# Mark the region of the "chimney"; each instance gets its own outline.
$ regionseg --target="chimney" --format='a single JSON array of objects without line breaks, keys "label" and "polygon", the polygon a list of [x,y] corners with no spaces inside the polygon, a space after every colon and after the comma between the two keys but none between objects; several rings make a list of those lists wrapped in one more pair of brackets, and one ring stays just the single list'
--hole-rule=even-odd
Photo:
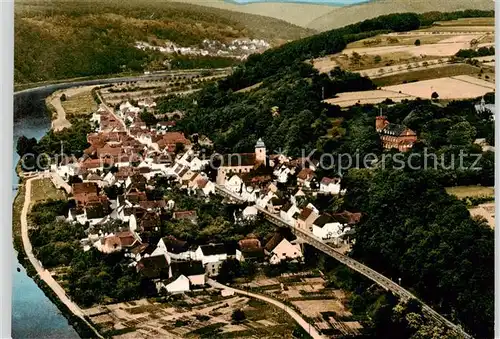
[{"label": "chimney", "polygon": [[389,123],[386,117],[384,116],[377,116],[376,119],[376,131],[379,132],[385,128]]}]

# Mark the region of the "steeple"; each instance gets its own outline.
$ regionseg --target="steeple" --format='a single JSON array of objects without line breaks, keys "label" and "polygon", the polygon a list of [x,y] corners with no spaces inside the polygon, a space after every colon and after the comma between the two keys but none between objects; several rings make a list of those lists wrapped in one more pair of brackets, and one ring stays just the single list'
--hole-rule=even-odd
[{"label": "steeple", "polygon": [[259,138],[255,146],[255,153],[256,161],[261,162],[265,162],[266,158],[266,147],[262,139],[263,138]]}]

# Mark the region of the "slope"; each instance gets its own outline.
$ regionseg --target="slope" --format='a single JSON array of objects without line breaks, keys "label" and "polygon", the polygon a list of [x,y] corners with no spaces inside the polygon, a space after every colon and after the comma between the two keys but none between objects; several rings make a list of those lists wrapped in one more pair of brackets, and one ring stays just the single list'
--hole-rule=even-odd
[{"label": "slope", "polygon": [[[147,67],[161,67],[166,56],[158,52],[144,52],[134,47],[135,41],[147,41],[153,43],[159,43],[170,41],[180,46],[196,46],[206,39],[224,42],[239,38],[253,38],[264,39],[274,45],[278,45],[288,41],[311,35],[313,31],[296,26],[277,19],[200,6],[155,0],[151,1],[81,0],[76,2],[59,0],[45,1],[26,0],[16,1],[15,14],[15,79],[16,83],[108,74],[126,71],[141,71]],[[211,58],[214,67],[230,66],[233,62],[222,58]]]},{"label": "slope", "polygon": [[344,26],[382,15],[393,13],[410,12],[421,13],[433,11],[449,12],[469,9],[494,10],[494,1],[488,0],[456,0],[452,1],[448,0],[375,0],[368,3],[344,7],[337,7],[320,17],[313,20],[304,26],[319,31],[323,31]]}]

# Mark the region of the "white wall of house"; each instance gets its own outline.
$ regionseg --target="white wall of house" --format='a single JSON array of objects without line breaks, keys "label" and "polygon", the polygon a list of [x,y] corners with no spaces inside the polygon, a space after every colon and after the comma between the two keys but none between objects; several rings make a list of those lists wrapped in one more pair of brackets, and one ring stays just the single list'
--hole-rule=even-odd
[{"label": "white wall of house", "polygon": [[165,287],[169,293],[181,293],[186,292],[190,290],[190,280],[186,277],[184,275],[180,275],[176,280],[165,286]]},{"label": "white wall of house", "polygon": [[295,220],[297,220],[293,218],[293,215],[297,213],[300,213],[300,209],[294,204],[286,211],[282,210],[280,212],[280,217],[286,221],[291,222],[289,223],[295,224]]},{"label": "white wall of house", "polygon": [[241,192],[241,190],[243,182],[239,176],[235,175],[233,175],[230,179],[225,182],[224,186],[229,190],[232,192],[239,193]]},{"label": "white wall of house", "polygon": [[340,182],[338,183],[333,183],[333,182],[326,185],[322,183],[320,183],[320,186],[319,191],[323,193],[330,194],[335,194],[335,195],[340,193]]},{"label": "white wall of house", "polygon": [[256,218],[258,214],[258,211],[256,207],[254,206],[247,206],[243,211],[242,213],[243,219],[247,220],[251,220]]},{"label": "white wall of house", "polygon": [[291,244],[288,240],[284,239],[271,251],[270,264],[279,264],[282,260],[287,260],[302,259],[302,253],[299,245]]},{"label": "white wall of house", "polygon": [[204,255],[201,249],[200,245],[195,252],[194,255],[195,260],[202,261],[202,264],[205,265],[208,263],[215,263],[221,261],[223,261],[227,259],[227,255],[226,253],[213,255],[207,255],[209,256]]},{"label": "white wall of house", "polygon": [[188,276],[189,282],[190,280],[191,285],[197,286],[201,286],[205,285],[206,281],[206,279],[205,274],[202,274],[198,275],[194,275]]}]

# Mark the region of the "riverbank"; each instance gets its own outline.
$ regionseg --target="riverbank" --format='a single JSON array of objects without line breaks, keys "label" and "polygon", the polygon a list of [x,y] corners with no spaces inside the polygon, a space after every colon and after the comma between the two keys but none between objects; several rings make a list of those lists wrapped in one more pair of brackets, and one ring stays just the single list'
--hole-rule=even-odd
[{"label": "riverbank", "polygon": [[[14,248],[17,253],[17,258],[19,262],[25,269],[27,274],[37,285],[50,300],[59,310],[64,317],[68,320],[69,324],[73,327],[80,337],[85,338],[95,338],[95,333],[94,332],[83,319],[73,314],[69,308],[62,302],[56,294],[44,280],[40,278],[35,268],[28,259],[28,258],[23,245],[22,235],[21,220],[22,210],[25,203],[26,189],[26,180],[19,178],[18,190],[13,205],[13,240]],[[85,319],[88,321],[91,319]]]}]

